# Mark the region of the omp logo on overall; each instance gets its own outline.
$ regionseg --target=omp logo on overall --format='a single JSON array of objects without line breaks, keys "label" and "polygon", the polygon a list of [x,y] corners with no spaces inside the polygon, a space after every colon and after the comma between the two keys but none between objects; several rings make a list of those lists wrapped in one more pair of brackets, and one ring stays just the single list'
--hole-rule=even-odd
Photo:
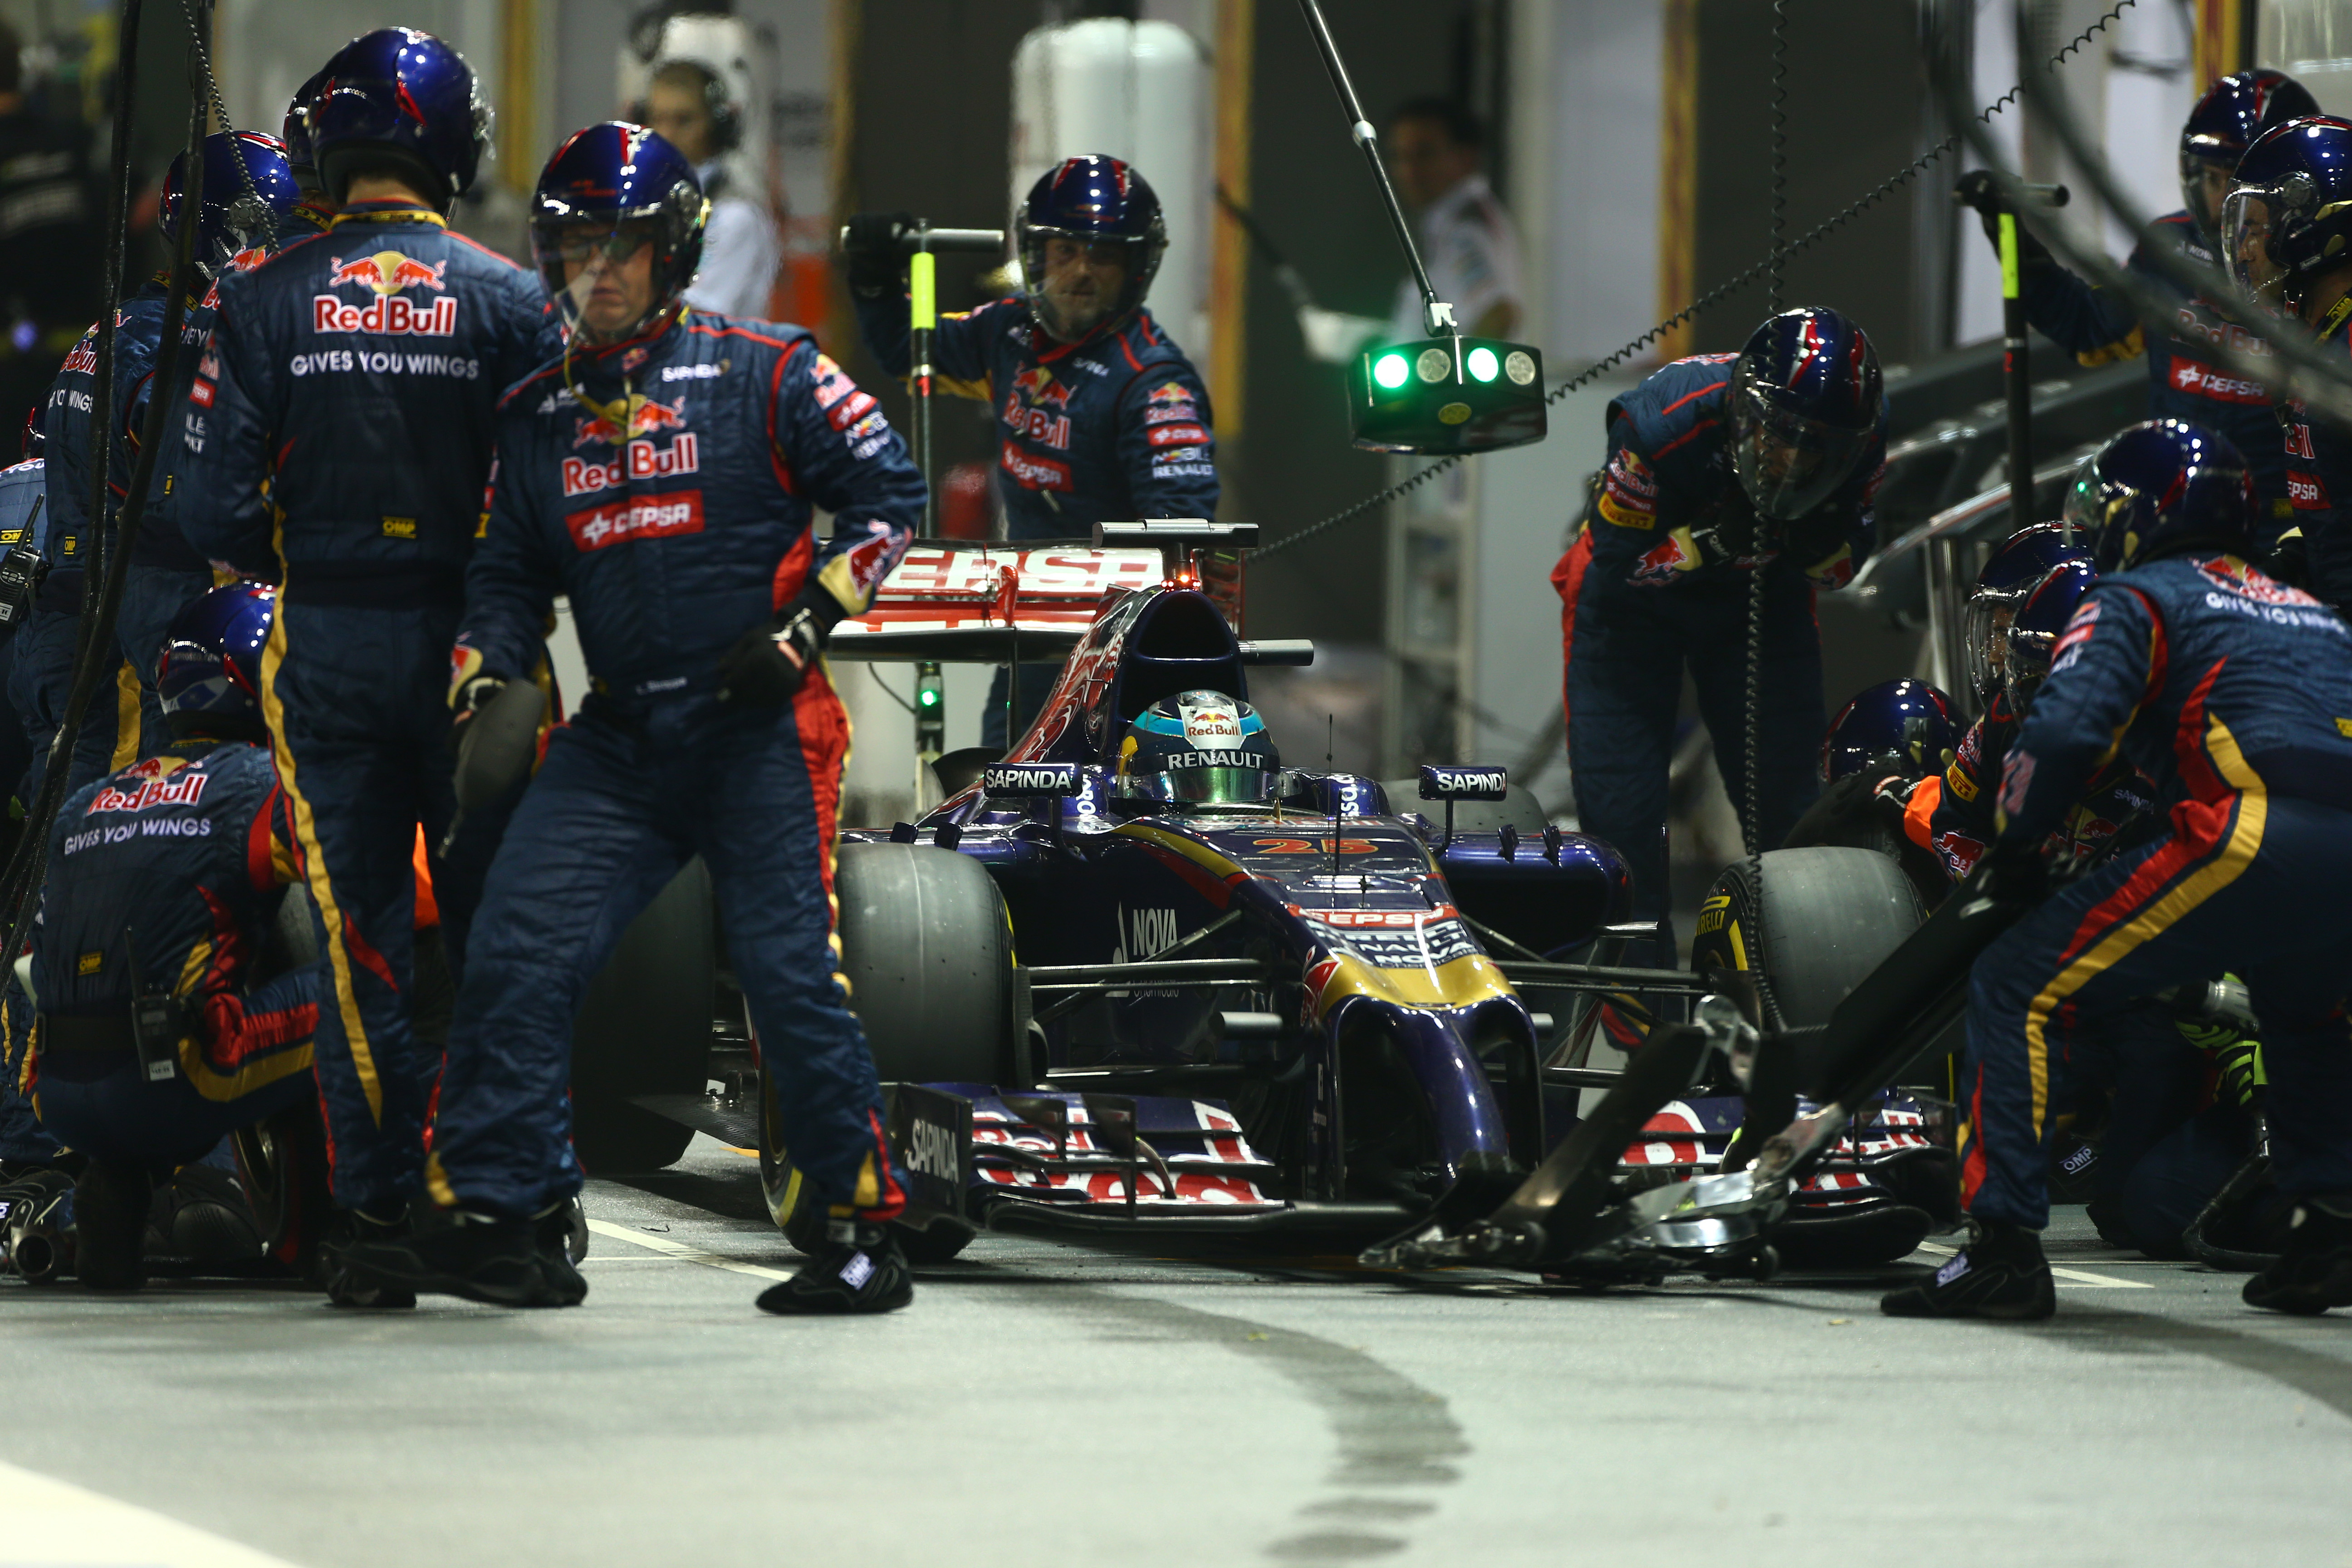
[{"label": "omp logo on overall", "polygon": [[331,258],[324,288],[331,289],[352,284],[365,284],[377,298],[365,306],[350,305],[331,292],[313,296],[313,331],[434,336],[450,336],[455,332],[457,298],[447,295],[421,306],[401,296],[412,287],[444,292],[446,260],[430,265],[389,250],[351,260]]},{"label": "omp logo on overall", "polygon": [[698,437],[691,432],[678,434],[667,447],[657,448],[648,440],[628,440],[613,461],[603,463],[569,456],[561,461],[561,479],[563,495],[568,499],[619,486],[631,480],[670,477],[698,471]]},{"label": "omp logo on overall", "polygon": [[632,541],[701,532],[704,526],[702,495],[699,489],[656,495],[632,497],[569,514],[564,522],[577,548],[587,552]]}]

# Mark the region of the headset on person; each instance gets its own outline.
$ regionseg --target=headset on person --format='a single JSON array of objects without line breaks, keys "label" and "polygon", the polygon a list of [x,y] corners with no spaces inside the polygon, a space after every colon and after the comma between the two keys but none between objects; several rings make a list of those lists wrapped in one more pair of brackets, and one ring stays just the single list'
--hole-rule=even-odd
[{"label": "headset on person", "polygon": [[703,105],[710,123],[710,152],[714,158],[736,150],[740,146],[743,130],[743,112],[735,100],[723,72],[696,58],[675,55],[654,64],[648,82],[648,98],[640,98],[629,106],[626,118],[639,124],[649,124],[649,94],[652,79],[674,68],[689,68],[700,77]]}]

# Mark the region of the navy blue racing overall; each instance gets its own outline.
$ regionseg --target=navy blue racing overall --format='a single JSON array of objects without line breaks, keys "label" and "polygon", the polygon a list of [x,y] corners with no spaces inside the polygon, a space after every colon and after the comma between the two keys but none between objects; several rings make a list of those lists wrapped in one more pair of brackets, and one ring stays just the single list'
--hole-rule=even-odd
[{"label": "navy blue racing overall", "polygon": [[[835,971],[832,871],[847,718],[820,660],[788,702],[766,708],[720,702],[716,668],[739,638],[803,597],[829,599],[832,619],[862,611],[912,536],[922,508],[922,481],[882,414],[800,328],[691,313],[631,340],[572,353],[516,386],[504,400],[490,521],[470,570],[457,679],[521,678],[540,656],[554,596],[567,595],[593,684],[580,712],[555,731],[491,866],[458,998],[436,1121],[429,1188],[437,1203],[513,1217],[532,1216],[579,1188],[568,1094],[573,1021],[584,989],[634,919],[697,853],[710,870],[732,968],[745,994],[792,1162],[823,1200],[886,1219],[904,1205],[881,1123],[876,1068]],[[811,531],[818,507],[834,514],[829,539]]]},{"label": "navy blue racing overall", "polygon": [[[446,677],[490,465],[496,398],[553,350],[557,339],[536,277],[446,228],[439,216],[402,202],[358,202],[342,209],[329,233],[293,243],[253,269],[221,279],[214,337],[184,406],[183,529],[205,558],[283,584],[263,668],[263,700],[331,970],[331,994],[318,1028],[318,1068],[337,1202],[380,1212],[406,1200],[422,1184],[426,1107],[438,1063],[413,1037],[414,849],[419,827],[437,846],[454,813]],[[468,900],[446,877],[436,887],[455,967]]]},{"label": "navy blue racing overall", "polygon": [[2081,802],[2087,784],[2118,752],[2155,784],[2170,831],[2062,889],[1987,949],[1972,971],[1961,1087],[1971,1123],[1963,1158],[1963,1191],[1972,1213],[2037,1229],[2047,1222],[2046,1153],[2067,1036],[2168,988],[2234,972],[2247,982],[2262,1025],[2274,1158],[2282,1190],[2291,1196],[2352,1191],[2352,1043],[2341,1005],[2352,980],[2352,922],[2342,892],[2352,881],[2352,630],[2308,594],[2282,585],[2233,556],[2205,553],[2168,558],[2101,581],[2070,624],[2002,768],[1996,855],[2038,846]]}]

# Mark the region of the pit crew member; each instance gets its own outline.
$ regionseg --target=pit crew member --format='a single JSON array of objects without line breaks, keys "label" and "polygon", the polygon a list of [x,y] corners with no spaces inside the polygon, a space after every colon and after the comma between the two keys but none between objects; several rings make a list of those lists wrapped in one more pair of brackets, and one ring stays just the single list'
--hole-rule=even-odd
[{"label": "pit crew member", "polygon": [[782,257],[774,217],[757,188],[747,189],[737,180],[729,155],[740,147],[744,113],[730,91],[727,73],[713,63],[678,56],[660,62],[653,69],[644,103],[633,116],[661,135],[694,164],[698,179],[710,204],[700,269],[686,292],[687,304],[694,310],[749,319],[766,319]]},{"label": "pit crew member", "polygon": [[1906,794],[1948,764],[1963,736],[1956,706],[1948,694],[1928,683],[1906,678],[1879,683],[1854,696],[1831,722],[1821,747],[1819,774],[1823,792],[1784,838],[1780,847],[1843,846],[1871,848],[1895,858],[1928,902],[1940,898],[1946,879],[1942,866],[1900,832],[1900,816]]},{"label": "pit crew member", "polygon": [[[154,663],[177,611],[215,585],[206,558],[191,545],[180,528],[182,446],[173,428],[158,452],[116,619],[117,647],[125,671],[121,721],[131,722],[130,701],[137,700],[136,733],[121,733],[119,745],[141,759],[157,753],[169,737],[155,690]],[[207,286],[231,269],[249,269],[300,232],[293,216],[300,196],[279,141],[257,132],[220,132],[207,137],[194,256],[197,276]],[[128,492],[151,403],[170,289],[170,272],[158,273],[124,302],[117,323],[108,494],[116,505]],[[75,540],[89,534],[98,333],[94,325],[65,363],[50,397],[45,426],[51,438],[49,510]],[[168,405],[194,383],[213,313],[207,303],[192,297],[183,317],[178,387],[163,392]],[[185,153],[170,166],[161,191],[163,232],[173,238],[185,214]],[[89,778],[78,771],[72,782],[77,788]],[[61,710],[65,693],[59,689],[53,705]],[[60,673],[70,681],[70,659]]]},{"label": "pit crew member", "polygon": [[316,164],[310,120],[328,76],[323,68],[302,84],[289,101],[280,130],[289,167],[301,195],[293,215],[295,231],[283,237],[288,241],[308,233],[322,233],[331,226],[335,210],[326,196]]},{"label": "pit crew member", "polygon": [[[29,1005],[11,971],[5,981],[5,1018],[0,1018],[0,1185],[52,1166],[61,1153],[54,1137],[41,1127],[21,1089],[31,1024]],[[38,556],[46,530],[45,458],[32,457],[0,472],[0,551],[23,547]],[[47,745],[50,733],[37,731],[28,720],[15,744],[8,748],[10,777],[25,773],[37,747]],[[30,600],[19,600],[16,626],[0,642],[0,658],[8,668],[12,690],[22,626],[30,610]],[[23,801],[30,799],[29,792],[22,792],[5,839],[13,854]],[[41,446],[37,429],[28,439],[28,447]]]},{"label": "pit crew member", "polygon": [[2309,595],[2277,583],[2249,563],[2258,518],[2250,472],[2223,437],[2178,421],[2151,421],[2110,439],[2068,504],[2087,532],[2102,578],[2068,626],[2001,770],[1998,834],[1979,873],[1990,893],[2031,899],[2046,881],[2043,844],[2118,748],[2157,784],[2169,831],[2061,889],[1990,945],[1972,969],[1962,1085],[1973,1128],[1962,1183],[1974,1229],[1969,1243],[1930,1279],[1884,1298],[1889,1315],[2045,1318],[2055,1309],[2052,1279],[2038,1239],[2048,1216],[2044,1163],[2054,1100],[2053,1040],[2169,986],[2239,973],[2263,1024],[2274,1154],[2282,1190],[2300,1205],[2300,1221],[2281,1263],[2245,1287],[2251,1304],[2308,1313],[2352,1301],[2352,1137],[2340,1110],[2352,1098],[2352,1051],[2341,1006],[2352,964],[2352,924],[2338,896],[2352,865],[2352,630]]},{"label": "pit crew member", "polygon": [[313,962],[264,980],[252,972],[298,859],[293,803],[275,777],[257,694],[275,591],[243,584],[213,590],[183,609],[171,626],[158,682],[173,739],[160,752],[77,792],[55,821],[33,952],[39,1013],[27,1082],[45,1127],[88,1160],[76,1186],[78,1277],[94,1289],[133,1289],[142,1283],[152,1188],[215,1148],[227,1133],[312,1097],[312,1035],[320,1009],[322,966]]},{"label": "pit crew member", "polygon": [[1814,754],[1824,729],[1820,642],[1811,607],[1814,590],[1846,584],[1872,545],[1871,498],[1884,465],[1885,402],[1877,360],[1862,331],[1835,310],[1806,306],[1767,320],[1738,355],[1697,355],[1665,366],[1608,406],[1609,458],[1580,530],[1551,575],[1563,602],[1566,735],[1582,826],[1624,853],[1633,873],[1636,919],[1667,916],[1665,824],[1668,768],[1683,673],[1688,668],[1731,799],[1744,801],[1744,720],[1751,572],[1764,571],[1758,843],[1779,845],[1815,797]]},{"label": "pit crew member", "polygon": [[[542,289],[528,271],[446,230],[447,206],[473,183],[489,123],[464,58],[430,34],[390,27],[356,38],[329,62],[330,88],[310,116],[315,158],[337,214],[331,230],[221,281],[214,340],[185,405],[184,531],[207,558],[285,584],[263,670],[262,694],[333,982],[318,1033],[319,1079],[331,1137],[335,1197],[368,1225],[397,1225],[423,1177],[423,1124],[437,1054],[418,1047],[413,1031],[413,851],[419,826],[438,845],[454,810],[445,674],[489,472],[495,397],[541,360],[553,338]],[[470,900],[447,878],[436,889],[455,965]]]},{"label": "pit crew member", "polygon": [[[2155,240],[2141,240],[2125,265],[2143,282],[2177,301],[2171,319],[2150,329],[2126,301],[2090,284],[2059,263],[2021,223],[2019,229],[2020,290],[2029,322],[2090,368],[2145,354],[2151,381],[2149,413],[2201,424],[2230,437],[2252,466],[2263,516],[2257,541],[2266,550],[2293,524],[2286,459],[2265,387],[2213,361],[2212,346],[2222,342],[2251,353],[2266,352],[2261,339],[2224,319],[2203,293],[2185,296],[2148,257],[2148,246],[2160,243],[2174,256],[2217,275],[2221,210],[2239,160],[2263,132],[2320,110],[2307,89],[2275,69],[2249,69],[2217,79],[2192,108],[2180,134],[2178,161],[2184,208],[2154,220]],[[1958,194],[1979,212],[1988,239],[1998,245],[1999,196],[1989,174],[1977,170],[1961,179]]]},{"label": "pit crew member", "polygon": [[[888,1221],[905,1203],[882,1131],[874,1063],[834,969],[833,847],[847,723],[820,656],[834,625],[863,608],[913,533],[923,489],[898,438],[803,329],[686,313],[680,296],[696,269],[704,202],[688,162],[650,131],[614,121],[577,132],[546,165],[534,196],[534,253],[575,329],[569,349],[504,398],[491,518],[472,569],[451,697],[470,710],[539,658],[554,595],[568,595],[593,685],[578,717],[556,732],[494,861],[464,976],[438,1104],[429,1179],[441,1223],[352,1249],[352,1261],[398,1283],[520,1307],[576,1304],[586,1288],[562,1252],[562,1204],[582,1183],[568,1135],[571,1035],[581,994],[633,917],[698,852],[711,871],[733,968],[745,991],[794,1164],[830,1208],[827,1248],[758,1303],[772,1312],[873,1312],[906,1306],[912,1284]],[[814,507],[835,515],[830,540],[811,533]]]},{"label": "pit crew member", "polygon": [[[931,342],[938,389],[988,401],[995,408],[1000,437],[997,486],[1006,539],[1085,538],[1100,521],[1214,517],[1219,497],[1213,419],[1205,386],[1182,351],[1161,331],[1142,303],[1167,246],[1160,202],[1139,173],[1116,158],[1087,156],[1068,159],[1036,181],[1014,216],[1015,241],[1024,279],[1023,293],[940,319]],[[900,377],[909,374],[909,307],[899,280],[901,241],[912,220],[901,214],[857,216],[849,225],[849,280],[866,344],[886,371]],[[1006,728],[1007,682],[999,671],[982,718],[982,744],[1002,748],[1020,733]],[[1028,665],[1019,681],[1019,714],[1034,716],[1053,687],[1055,666]]]},{"label": "pit crew member", "polygon": [[[2352,121],[2316,116],[2292,121],[2265,132],[2240,161],[2237,184],[2223,204],[2223,250],[2233,282],[2280,314],[2282,331],[2308,331],[2322,354],[2342,365],[2352,362]],[[2307,409],[2301,400],[2289,400],[2279,410],[2288,456],[2289,490],[2301,528],[2281,547],[2282,570],[2342,612],[2352,608],[2352,426]]]}]

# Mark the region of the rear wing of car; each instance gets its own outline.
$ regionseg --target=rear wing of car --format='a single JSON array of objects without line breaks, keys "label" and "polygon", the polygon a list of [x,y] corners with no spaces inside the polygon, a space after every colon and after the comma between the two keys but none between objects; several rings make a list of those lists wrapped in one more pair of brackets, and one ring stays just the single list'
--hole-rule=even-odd
[{"label": "rear wing of car", "polygon": [[[1150,543],[1076,540],[997,542],[919,538],[878,589],[871,609],[838,623],[830,638],[827,654],[836,659],[1002,663],[1060,661],[1075,648],[1108,597],[1172,580],[1170,551],[1157,534],[1171,525],[1153,524]],[[1313,653],[1307,643],[1244,642],[1243,658],[1247,663],[1307,663]],[[1139,525],[1106,525],[1102,531],[1127,538]],[[1209,525],[1226,532],[1243,525]]]}]

